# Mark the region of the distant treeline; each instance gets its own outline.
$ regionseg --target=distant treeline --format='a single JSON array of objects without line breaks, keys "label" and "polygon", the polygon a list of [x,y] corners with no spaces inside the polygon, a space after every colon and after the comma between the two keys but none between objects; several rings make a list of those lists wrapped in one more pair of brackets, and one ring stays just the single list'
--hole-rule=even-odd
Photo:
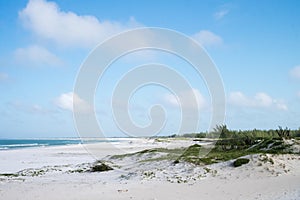
[{"label": "distant treeline", "polygon": [[244,137],[259,138],[263,139],[270,138],[294,138],[299,137],[300,139],[300,128],[297,130],[292,130],[288,128],[283,129],[283,128],[279,126],[278,129],[262,130],[255,129],[251,130],[232,130],[228,129],[226,125],[218,125],[214,130],[210,132],[190,133],[179,135],[174,134],[167,137],[178,137],[199,138],[237,138]]}]

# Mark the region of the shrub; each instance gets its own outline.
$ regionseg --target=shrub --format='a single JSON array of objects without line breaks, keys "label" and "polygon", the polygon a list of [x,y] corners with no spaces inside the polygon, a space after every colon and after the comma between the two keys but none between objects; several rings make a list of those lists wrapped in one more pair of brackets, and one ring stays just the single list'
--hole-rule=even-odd
[{"label": "shrub", "polygon": [[238,167],[245,164],[249,163],[250,160],[246,158],[240,158],[238,159],[233,162],[233,166],[236,167]]},{"label": "shrub", "polygon": [[276,130],[277,134],[278,134],[279,138],[283,138],[288,139],[290,138],[290,134],[291,130],[286,127],[284,130],[281,126],[278,127],[280,128]]},{"label": "shrub", "polygon": [[97,164],[92,167],[91,171],[94,172],[100,172],[113,170],[114,169],[109,166],[103,163],[99,163],[101,164]]},{"label": "shrub", "polygon": [[181,162],[177,159],[177,160],[174,161],[173,164],[177,164]]}]

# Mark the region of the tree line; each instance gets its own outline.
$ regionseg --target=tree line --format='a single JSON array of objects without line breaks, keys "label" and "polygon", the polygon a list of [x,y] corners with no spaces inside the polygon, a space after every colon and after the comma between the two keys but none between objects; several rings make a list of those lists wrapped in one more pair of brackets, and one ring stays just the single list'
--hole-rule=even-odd
[{"label": "tree line", "polygon": [[218,125],[210,132],[188,133],[180,135],[175,134],[168,137],[180,137],[201,138],[235,138],[246,137],[259,139],[274,138],[286,139],[295,138],[300,138],[300,128],[295,130],[292,130],[287,127],[283,128],[279,125],[277,129],[261,130],[257,129],[249,130],[232,130],[228,129],[227,125]]}]

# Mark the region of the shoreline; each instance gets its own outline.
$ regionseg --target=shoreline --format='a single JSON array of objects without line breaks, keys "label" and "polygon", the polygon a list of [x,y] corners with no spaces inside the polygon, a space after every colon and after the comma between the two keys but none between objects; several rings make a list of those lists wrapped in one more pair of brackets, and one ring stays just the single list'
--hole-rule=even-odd
[{"label": "shoreline", "polygon": [[[123,141],[132,140],[131,138],[119,138],[115,137],[117,138],[10,138],[0,139],[0,151],[11,150],[16,149],[37,148],[43,147],[63,146],[72,145],[83,144],[107,142],[111,143]],[[58,142],[56,143],[50,143],[54,141]],[[75,140],[78,143],[73,143]]]}]

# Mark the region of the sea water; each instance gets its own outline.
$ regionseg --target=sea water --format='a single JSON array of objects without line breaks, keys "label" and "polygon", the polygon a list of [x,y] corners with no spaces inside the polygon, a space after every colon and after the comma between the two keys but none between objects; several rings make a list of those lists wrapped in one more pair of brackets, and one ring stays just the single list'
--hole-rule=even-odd
[{"label": "sea water", "polygon": [[[77,138],[67,138],[65,139],[0,139],[0,150],[16,149],[23,148],[41,147],[56,146],[60,145],[64,145],[81,144],[82,142],[82,140]],[[92,140],[88,140],[88,143],[103,142],[115,142],[115,140],[99,139],[94,139]]]}]

